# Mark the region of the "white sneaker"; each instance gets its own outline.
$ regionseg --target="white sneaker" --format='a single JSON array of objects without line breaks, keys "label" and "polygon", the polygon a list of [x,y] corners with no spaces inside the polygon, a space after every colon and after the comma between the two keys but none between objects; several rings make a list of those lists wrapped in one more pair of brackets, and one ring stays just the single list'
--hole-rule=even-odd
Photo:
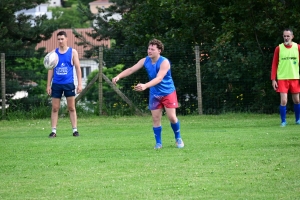
[{"label": "white sneaker", "polygon": [[184,143],[182,139],[181,138],[177,138],[176,140],[176,144],[177,148],[183,148],[184,147]]}]

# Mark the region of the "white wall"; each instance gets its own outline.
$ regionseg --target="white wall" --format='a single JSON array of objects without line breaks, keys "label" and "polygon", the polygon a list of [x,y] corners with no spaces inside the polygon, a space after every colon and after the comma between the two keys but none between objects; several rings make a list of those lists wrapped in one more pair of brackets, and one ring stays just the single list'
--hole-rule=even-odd
[{"label": "white wall", "polygon": [[[97,70],[98,70],[98,63],[95,61],[91,59],[86,59],[88,60],[80,60],[80,65],[83,70],[82,69],[83,73],[82,84],[82,88],[85,88],[87,84],[87,76],[88,76],[87,72],[91,73],[92,71]],[[78,80],[76,74],[75,67],[74,70],[74,83],[77,88],[78,82]],[[87,70],[87,68],[90,68],[90,70]]]},{"label": "white wall", "polygon": [[26,9],[21,10],[16,12],[15,15],[16,16],[22,13],[24,13],[26,15],[30,15],[35,16],[33,17],[40,16],[46,14],[48,19],[52,19],[52,12],[48,12],[48,7],[61,7],[61,0],[49,0],[49,3],[41,4],[37,6],[34,8],[26,10]]},{"label": "white wall", "polygon": [[49,6],[52,7],[61,7],[61,0],[50,0],[49,2]]},{"label": "white wall", "polygon": [[22,13],[24,13],[26,15],[30,15],[35,16],[33,17],[40,16],[46,14],[48,19],[51,19],[52,17],[52,12],[48,12],[48,4],[41,4],[36,7],[31,9],[25,10],[27,9],[25,9],[15,12],[15,16],[17,16]]}]

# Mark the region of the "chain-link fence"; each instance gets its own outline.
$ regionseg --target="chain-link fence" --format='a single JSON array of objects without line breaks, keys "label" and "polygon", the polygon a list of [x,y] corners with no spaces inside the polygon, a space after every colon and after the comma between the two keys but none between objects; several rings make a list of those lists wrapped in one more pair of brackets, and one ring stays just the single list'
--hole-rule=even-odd
[{"label": "chain-link fence", "polygon": [[[171,68],[180,106],[177,110],[178,115],[201,114],[216,114],[235,111],[246,112],[269,113],[277,112],[280,97],[271,89],[270,72],[273,52],[273,48],[265,48],[263,53],[250,50],[241,46],[216,46],[203,44],[199,46],[177,47],[166,48],[162,55],[168,58],[171,62]],[[148,90],[141,92],[132,91],[133,85],[148,82],[148,77],[145,70],[143,69],[130,76],[120,80],[116,88],[112,86],[110,80],[123,70],[135,64],[138,60],[147,55],[147,47],[140,48],[125,48],[127,49],[105,48],[95,53],[92,58],[84,58],[84,52],[79,52],[84,92],[76,98],[78,112],[99,115],[130,115],[138,113],[148,113]],[[1,53],[1,81],[2,103],[2,119],[9,115],[29,115],[33,118],[50,117],[51,100],[46,93],[47,70],[43,66],[43,55],[33,53],[20,55],[16,52]],[[102,72],[99,77],[99,66]],[[75,75],[75,86],[78,80]]]}]

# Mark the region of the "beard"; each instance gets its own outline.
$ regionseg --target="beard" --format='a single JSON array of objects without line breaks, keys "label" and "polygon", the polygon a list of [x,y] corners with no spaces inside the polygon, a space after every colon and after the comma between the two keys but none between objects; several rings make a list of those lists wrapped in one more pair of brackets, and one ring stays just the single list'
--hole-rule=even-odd
[{"label": "beard", "polygon": [[290,43],[290,41],[286,40],[284,42],[285,45],[289,45]]}]

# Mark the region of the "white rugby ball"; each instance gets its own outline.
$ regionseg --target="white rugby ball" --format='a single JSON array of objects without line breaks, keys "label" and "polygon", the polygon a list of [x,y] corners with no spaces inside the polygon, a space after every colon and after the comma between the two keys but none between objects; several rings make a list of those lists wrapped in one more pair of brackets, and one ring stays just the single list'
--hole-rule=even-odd
[{"label": "white rugby ball", "polygon": [[54,51],[50,52],[44,57],[44,67],[48,70],[50,70],[56,67],[58,63],[59,59],[59,58],[56,52]]}]

